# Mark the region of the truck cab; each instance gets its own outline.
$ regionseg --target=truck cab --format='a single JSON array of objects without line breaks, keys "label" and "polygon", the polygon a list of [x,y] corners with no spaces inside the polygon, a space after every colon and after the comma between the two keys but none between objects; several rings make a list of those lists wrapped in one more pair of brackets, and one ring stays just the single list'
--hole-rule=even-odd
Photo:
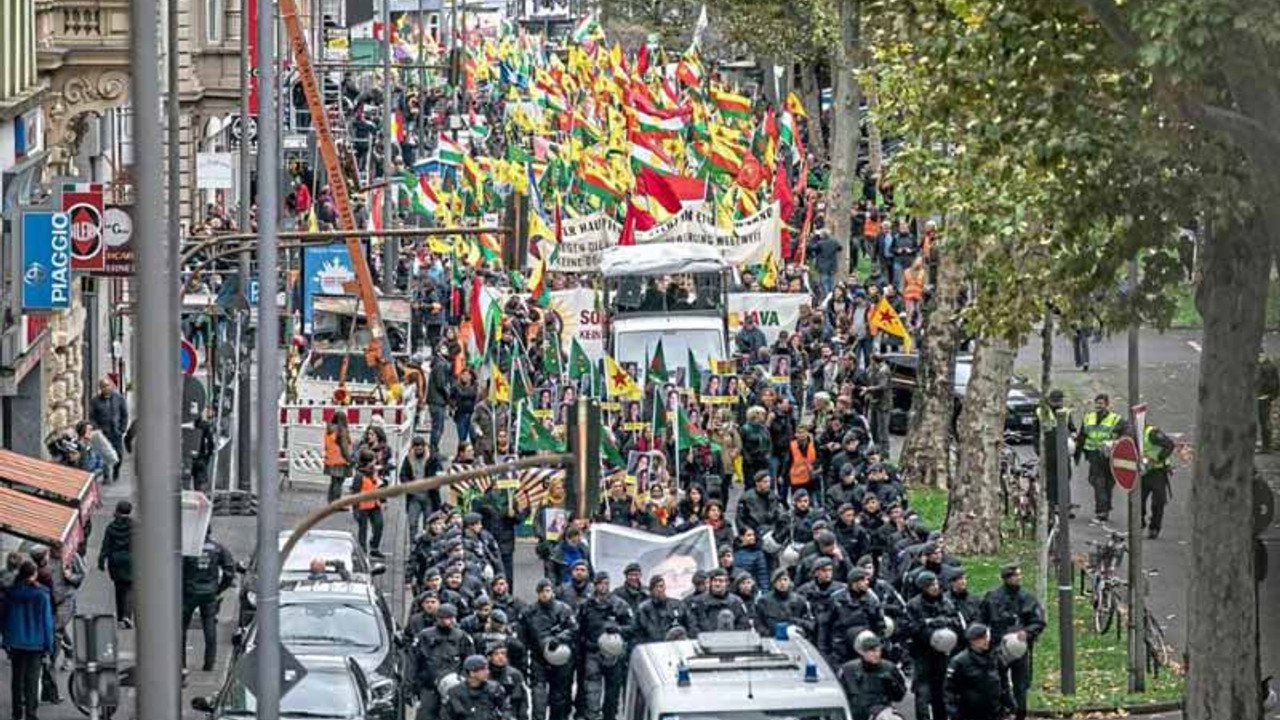
[{"label": "truck cab", "polygon": [[752,631],[702,632],[697,639],[645,644],[636,647],[631,656],[624,701],[624,720],[850,720],[848,703],[839,679],[814,647],[801,637],[763,638]]},{"label": "truck cab", "polygon": [[668,371],[673,373],[686,366],[690,350],[701,363],[713,358],[728,358],[728,292],[732,268],[712,246],[685,243],[653,243],[637,246],[618,246],[609,248],[602,253],[601,266],[604,288],[604,304],[607,311],[607,340],[609,353],[620,363],[642,367],[661,342]]}]

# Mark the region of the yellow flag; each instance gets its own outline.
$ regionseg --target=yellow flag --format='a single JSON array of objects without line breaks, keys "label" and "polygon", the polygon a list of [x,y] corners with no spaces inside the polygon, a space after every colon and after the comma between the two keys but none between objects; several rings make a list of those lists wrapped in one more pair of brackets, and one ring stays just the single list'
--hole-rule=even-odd
[{"label": "yellow flag", "polygon": [[907,340],[909,336],[898,314],[883,296],[871,311],[869,319],[869,327],[873,333],[881,331]]},{"label": "yellow flag", "polygon": [[774,289],[777,285],[779,272],[777,263],[773,251],[767,251],[764,264],[765,270],[764,274],[760,281],[761,286],[766,289]]},{"label": "yellow flag", "polygon": [[805,111],[803,104],[799,98],[794,92],[790,92],[786,98],[785,109],[789,112],[798,117],[808,117]]},{"label": "yellow flag", "polygon": [[310,210],[308,216],[308,232],[314,233],[319,231],[318,220],[314,206]]},{"label": "yellow flag", "polygon": [[501,371],[497,363],[491,363],[491,385],[492,399],[497,402],[505,403],[509,403],[511,390],[510,385],[505,376]]},{"label": "yellow flag", "polygon": [[642,392],[635,381],[609,354],[604,355],[607,393],[610,398],[624,398],[638,400],[642,398]]}]

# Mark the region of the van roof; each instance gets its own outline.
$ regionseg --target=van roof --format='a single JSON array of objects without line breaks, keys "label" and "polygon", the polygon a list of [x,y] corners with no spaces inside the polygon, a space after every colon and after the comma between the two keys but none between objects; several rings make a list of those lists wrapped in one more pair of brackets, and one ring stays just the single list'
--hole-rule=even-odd
[{"label": "van roof", "polygon": [[[642,685],[650,706],[660,714],[782,710],[829,708],[845,709],[846,699],[836,675],[813,646],[801,637],[782,640],[763,638],[750,631],[702,633],[698,639],[646,644],[637,647],[631,660],[633,675]],[[678,683],[677,670],[682,663],[689,668],[689,683],[683,687]],[[817,667],[817,682],[805,682],[805,668],[810,662]]]}]

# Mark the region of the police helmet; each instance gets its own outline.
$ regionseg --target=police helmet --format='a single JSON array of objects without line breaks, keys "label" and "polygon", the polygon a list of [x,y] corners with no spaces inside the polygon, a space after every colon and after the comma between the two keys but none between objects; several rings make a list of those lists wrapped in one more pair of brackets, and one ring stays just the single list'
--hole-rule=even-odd
[{"label": "police helmet", "polygon": [[1002,639],[1000,645],[1000,653],[1003,659],[1007,662],[1015,661],[1020,659],[1025,656],[1028,648],[1025,640],[1020,639],[1016,633],[1008,633]]},{"label": "police helmet", "polygon": [[599,637],[598,644],[601,653],[608,657],[618,657],[622,655],[625,649],[625,642],[620,634],[616,632],[606,632]]},{"label": "police helmet", "polygon": [[786,567],[791,567],[796,565],[800,559],[800,552],[794,544],[789,544],[786,548],[782,550],[779,560],[781,566]]},{"label": "police helmet", "polygon": [[854,648],[857,653],[865,653],[877,648],[882,647],[882,640],[869,630],[862,630],[856,637],[854,643]]},{"label": "police helmet", "polygon": [[883,637],[888,638],[892,637],[896,631],[896,624],[893,618],[887,615],[884,616],[885,624],[885,631]]},{"label": "police helmet", "polygon": [[570,647],[566,644],[561,643],[554,639],[548,639],[543,646],[543,655],[546,662],[550,665],[556,667],[564,666],[569,662],[572,652]]},{"label": "police helmet", "polygon": [[766,554],[773,555],[778,553],[782,548],[775,538],[772,531],[768,531],[763,536],[761,542],[762,548]]},{"label": "police helmet", "polygon": [[458,673],[449,673],[440,677],[437,682],[436,687],[437,693],[442,697],[447,696],[451,689],[463,683],[463,680]]},{"label": "police helmet", "polygon": [[930,636],[930,646],[939,653],[948,654],[952,652],[958,643],[958,637],[954,630],[947,627],[943,627],[933,631]]}]

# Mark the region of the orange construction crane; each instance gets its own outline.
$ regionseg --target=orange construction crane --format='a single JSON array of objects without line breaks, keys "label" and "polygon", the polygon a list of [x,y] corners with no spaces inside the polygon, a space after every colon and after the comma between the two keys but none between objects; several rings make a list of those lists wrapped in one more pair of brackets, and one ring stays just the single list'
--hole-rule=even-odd
[{"label": "orange construction crane", "polygon": [[[288,36],[297,73],[303,88],[318,146],[329,180],[340,229],[352,232],[357,231],[351,202],[339,155],[334,143],[328,117],[303,28],[299,19],[295,0],[279,0],[279,11]],[[348,235],[345,240],[355,277],[355,285],[364,307],[372,338],[365,352],[368,364],[379,368],[381,379],[392,399],[398,399],[402,392],[397,370],[391,356],[370,270],[358,236]]]}]

